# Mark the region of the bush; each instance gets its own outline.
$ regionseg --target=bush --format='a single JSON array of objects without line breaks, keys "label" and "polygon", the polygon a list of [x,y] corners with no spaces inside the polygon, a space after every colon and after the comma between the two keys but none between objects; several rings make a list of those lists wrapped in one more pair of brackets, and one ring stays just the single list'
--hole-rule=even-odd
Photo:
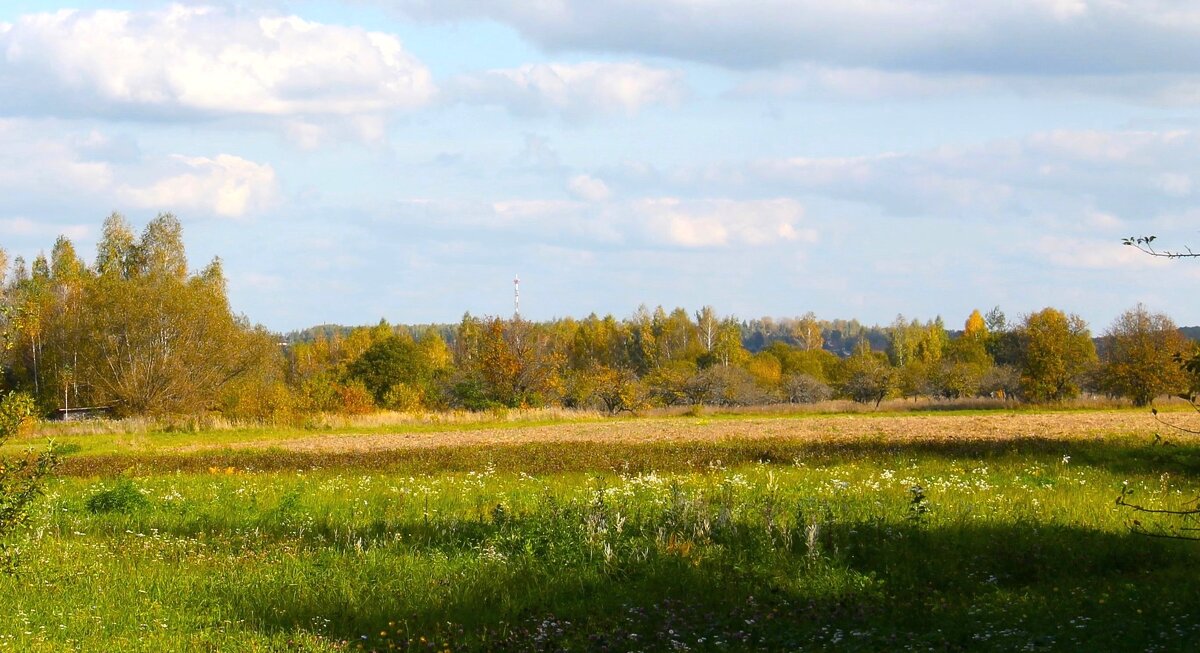
[{"label": "bush", "polygon": [[830,387],[813,376],[801,373],[784,376],[781,387],[786,399],[791,403],[816,403],[830,399],[833,395]]},{"label": "bush", "polygon": [[730,365],[717,365],[698,372],[687,381],[685,392],[690,399],[691,403],[721,406],[743,406],[767,404],[771,402],[771,396],[756,384],[753,376],[744,369]]},{"label": "bush", "polygon": [[[0,459],[0,569],[9,570],[16,564],[5,545],[5,539],[28,521],[30,505],[42,493],[42,479],[50,473],[57,462],[57,453],[51,449],[37,454],[32,453],[15,459]],[[30,427],[34,421],[35,402],[29,395],[22,393],[9,393],[0,402],[0,446],[13,436]]]},{"label": "bush", "polygon": [[373,397],[367,388],[360,381],[352,381],[347,384],[338,387],[337,390],[339,399],[338,412],[345,415],[360,415],[374,412],[376,408]]},{"label": "bush", "polygon": [[386,392],[384,396],[383,406],[389,410],[406,411],[410,412],[419,411],[425,408],[425,393],[423,388],[414,384],[399,382],[392,385]]},{"label": "bush", "polygon": [[122,478],[112,487],[98,491],[88,498],[85,504],[86,509],[92,514],[113,513],[119,513],[128,514],[149,506],[149,501],[137,488],[132,481],[126,478]]}]

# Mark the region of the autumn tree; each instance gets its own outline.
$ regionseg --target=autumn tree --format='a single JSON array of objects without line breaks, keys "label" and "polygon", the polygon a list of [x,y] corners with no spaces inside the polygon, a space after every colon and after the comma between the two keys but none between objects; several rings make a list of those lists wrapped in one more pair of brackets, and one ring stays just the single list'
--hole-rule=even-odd
[{"label": "autumn tree", "polygon": [[562,391],[561,369],[566,358],[561,346],[544,327],[516,318],[508,320],[497,318],[477,320],[468,316],[460,326],[459,340],[466,341],[456,351],[457,378],[452,382],[455,401],[468,408],[479,409],[495,406],[518,407],[541,406],[557,399]]},{"label": "autumn tree", "polygon": [[742,345],[741,332],[741,326],[735,318],[731,317],[721,320],[717,328],[715,338],[710,349],[701,362],[702,366],[720,365],[725,366],[741,364],[749,358],[749,354]]},{"label": "autumn tree", "polygon": [[839,358],[831,352],[820,349],[806,349],[790,346],[782,342],[775,342],[766,351],[777,358],[781,365],[781,374],[784,378],[790,375],[801,374],[813,377],[823,383],[827,383],[831,381],[839,365]]},{"label": "autumn tree", "polygon": [[[668,361],[693,360],[707,351],[698,334],[699,329],[692,321],[687,311],[678,307],[667,314],[659,307],[655,312],[653,318],[654,335],[657,348],[657,361],[660,366]],[[714,327],[710,322],[705,328]]]},{"label": "autumn tree", "polygon": [[627,353],[630,365],[639,375],[644,375],[659,365],[661,361],[658,337],[660,331],[658,326],[665,317],[662,308],[658,307],[653,314],[648,310],[646,306],[642,304],[627,321]]},{"label": "autumn tree", "polygon": [[768,351],[763,351],[750,356],[744,364],[745,369],[749,372],[759,386],[769,392],[778,388],[783,379],[783,367],[780,359]]},{"label": "autumn tree", "polygon": [[1020,374],[1021,392],[1025,399],[1032,401],[1059,401],[1077,396],[1080,390],[1080,381],[1083,375],[1097,363],[1097,354],[1085,321],[1077,315],[1067,315],[1053,308],[1047,308],[1026,317],[1019,332],[1020,352]]},{"label": "autumn tree", "polygon": [[271,339],[231,312],[219,259],[194,275],[188,274],[181,225],[175,217],[164,213],[150,222],[138,240],[120,214],[106,219],[94,267],[88,270],[65,237],[56,242],[50,259],[39,256],[30,275],[18,271],[4,297],[16,345],[9,361],[22,384],[37,395],[44,409],[73,404],[111,405],[119,413],[184,413],[216,409],[223,389],[233,380],[277,353]]},{"label": "autumn tree", "polygon": [[800,349],[807,351],[817,350],[821,349],[824,343],[822,328],[814,313],[809,312],[792,322],[789,334]]},{"label": "autumn tree", "polygon": [[963,332],[961,337],[966,338],[971,341],[981,342],[986,341],[988,333],[988,328],[984,318],[978,309],[974,309],[968,317],[965,323]]},{"label": "autumn tree", "polygon": [[972,397],[980,393],[982,384],[989,371],[993,366],[993,361],[987,350],[988,332],[984,319],[977,309],[968,317],[962,334],[945,345],[941,362],[936,368],[934,375],[934,383],[939,394],[948,398]]},{"label": "autumn tree", "polygon": [[1187,384],[1186,374],[1177,361],[1189,348],[1187,341],[1170,318],[1164,314],[1151,312],[1139,303],[1136,307],[1121,314],[1104,334],[1105,360],[1099,371],[1099,385],[1109,393],[1130,398],[1136,406],[1147,406],[1159,395],[1185,391]]},{"label": "autumn tree", "polygon": [[896,370],[894,381],[898,389],[904,397],[931,394],[936,383],[944,351],[949,341],[941,318],[923,323],[916,320],[907,323],[902,315],[898,315],[888,331],[889,340],[888,355]]},{"label": "autumn tree", "polygon": [[714,307],[706,305],[695,314],[696,320],[695,324],[697,337],[705,352],[710,354],[716,345],[721,326],[721,322],[716,313]]},{"label": "autumn tree", "polygon": [[866,340],[861,340],[851,356],[843,360],[838,375],[838,390],[842,395],[860,403],[874,403],[877,407],[892,391],[895,384],[895,372],[885,353],[873,351]]},{"label": "autumn tree", "polygon": [[607,366],[600,366],[592,370],[592,381],[590,398],[598,402],[609,415],[626,411],[632,412],[646,405],[649,395],[646,385],[630,369],[619,369]]}]

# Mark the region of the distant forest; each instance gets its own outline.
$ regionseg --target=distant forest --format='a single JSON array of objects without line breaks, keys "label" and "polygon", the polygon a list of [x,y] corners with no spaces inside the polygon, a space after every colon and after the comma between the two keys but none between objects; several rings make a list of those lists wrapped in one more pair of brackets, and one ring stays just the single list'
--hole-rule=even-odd
[{"label": "distant forest", "polygon": [[[865,338],[874,350],[886,350],[890,342],[890,327],[866,326],[855,320],[819,320],[812,313],[800,318],[778,318],[766,317],[749,320],[736,320],[741,331],[742,346],[751,353],[757,353],[778,342],[795,346],[800,344],[794,331],[799,321],[814,321],[818,325],[823,343],[822,348],[842,357],[851,355],[859,341]],[[335,335],[344,338],[359,327],[327,324],[289,333],[283,339],[290,343],[310,343],[320,338],[328,338]],[[414,337],[428,330],[435,331],[448,342],[453,342],[458,328],[458,324],[415,324],[393,326],[397,333],[405,332]],[[961,335],[961,330],[948,329],[946,332],[951,339]],[[600,319],[594,313],[585,320]],[[648,311],[643,305],[638,311]],[[1200,328],[1189,328],[1195,330],[1200,335]]]},{"label": "distant forest", "polygon": [[1129,399],[1141,406],[1167,394],[1192,396],[1200,382],[1179,360],[1194,356],[1200,327],[1178,328],[1167,316],[1134,306],[1096,335],[1082,319],[1050,307],[1012,320],[998,308],[963,316],[960,324],[898,318],[888,326],[865,326],[854,320],[823,320],[810,313],[794,318],[737,319],[707,306],[695,310],[640,307],[626,318],[594,315],[535,323],[515,317],[464,315],[459,323],[434,325],[320,326],[285,335],[271,333],[230,310],[220,259],[197,271],[189,270],[180,222],[168,213],[158,216],[137,236],[120,214],[107,218],[93,263],[86,263],[65,236],[31,262],[0,255],[0,330],[4,336],[2,390],[29,393],[47,416],[86,406],[118,416],[217,413],[236,420],[301,424],[313,414],[557,406],[619,412],[658,406],[727,406],[817,402],[835,398],[877,403],[888,398],[994,398],[1030,402],[1061,402],[1085,392]]},{"label": "distant forest", "polygon": [[[841,357],[850,357],[859,342],[865,338],[873,350],[886,352],[889,348],[896,325],[882,326],[877,325],[865,326],[855,320],[823,320],[808,316],[815,320],[821,330],[822,348]],[[793,346],[802,344],[792,335],[790,329],[796,322],[806,318],[762,318],[737,321],[741,331],[742,346],[750,353],[758,353],[778,342]],[[314,342],[319,339],[336,336],[344,339],[361,326],[325,324],[287,333],[281,340],[290,344]],[[453,342],[458,328],[456,324],[402,324],[391,327],[398,333],[405,333],[414,338],[429,330],[436,331],[446,342]],[[1200,341],[1200,326],[1177,327],[1179,332],[1187,341]],[[1098,351],[1103,351],[1107,338],[1095,335],[1092,340]],[[945,331],[949,339],[956,339],[963,334],[963,330],[947,328]],[[1004,314],[998,306],[991,310],[996,315]],[[586,319],[597,319],[594,314]],[[941,320],[935,317],[935,323]]]}]

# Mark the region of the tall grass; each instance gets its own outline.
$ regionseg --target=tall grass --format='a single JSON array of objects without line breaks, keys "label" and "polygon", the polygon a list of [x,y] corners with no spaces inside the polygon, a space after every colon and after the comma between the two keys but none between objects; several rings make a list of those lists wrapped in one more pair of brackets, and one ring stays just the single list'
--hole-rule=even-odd
[{"label": "tall grass", "polygon": [[555,422],[601,419],[605,414],[596,411],[554,407],[550,408],[500,409],[476,412],[461,410],[408,412],[382,411],[361,415],[346,415],[318,413],[306,417],[298,424],[231,420],[216,414],[193,416],[132,417],[119,419],[94,419],[68,422],[42,421],[30,435],[36,438],[99,435],[164,433],[216,433],[230,431],[261,430],[347,430],[352,429],[375,430],[391,427],[430,425],[439,426],[461,426]]},{"label": "tall grass", "polygon": [[[618,419],[596,410],[549,407],[548,408],[498,409],[477,412],[458,410],[406,412],[381,411],[363,415],[346,415],[319,413],[307,416],[299,423],[282,423],[230,420],[219,415],[138,417],[119,419],[96,419],[73,422],[42,421],[29,436],[33,438],[55,438],[98,435],[129,435],[163,433],[214,433],[244,431],[331,431],[368,430],[428,426],[488,427],[492,426]],[[856,415],[937,412],[955,412],[1016,410],[1037,412],[1127,409],[1133,407],[1128,400],[1093,396],[1087,396],[1053,404],[1026,404],[1009,400],[981,398],[953,399],[890,399],[877,406],[845,400],[833,400],[810,404],[779,404],[739,407],[685,406],[643,409],[636,414],[641,417],[692,417],[698,414],[734,416],[766,416],[850,414]],[[1176,398],[1164,397],[1159,403],[1160,410],[1188,410],[1186,403]]]},{"label": "tall grass", "polygon": [[169,472],[136,468],[116,477],[63,477],[54,482],[24,546],[22,575],[0,579],[0,649],[11,650],[430,650],[1079,650],[1186,650],[1200,638],[1200,594],[1195,591],[1196,546],[1130,534],[1130,515],[1112,501],[1126,483],[1143,504],[1174,506],[1200,493],[1198,449],[1185,443],[1165,449],[1131,441],[1045,442],[1020,448],[973,445],[922,447],[883,443],[787,450],[782,442],[701,450],[673,445],[624,449],[532,448],[513,455],[486,451],[379,471],[348,465],[249,473],[232,465]]}]

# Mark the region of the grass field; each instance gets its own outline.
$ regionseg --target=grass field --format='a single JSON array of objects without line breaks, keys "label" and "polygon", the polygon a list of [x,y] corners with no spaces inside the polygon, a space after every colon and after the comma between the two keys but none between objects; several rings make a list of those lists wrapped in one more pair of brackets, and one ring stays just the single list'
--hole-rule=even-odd
[{"label": "grass field", "polygon": [[390,650],[633,651],[698,650],[1196,650],[1200,645],[1199,544],[1130,533],[1134,518],[1147,527],[1179,525],[1115,505],[1124,486],[1135,501],[1154,507],[1183,507],[1200,495],[1200,445],[1135,411],[1012,412],[995,410],[929,414],[676,416],[612,420],[588,416],[288,430],[57,432],[69,452],[29,531],[13,543],[22,561],[16,576],[0,576],[0,650],[263,651]]}]

